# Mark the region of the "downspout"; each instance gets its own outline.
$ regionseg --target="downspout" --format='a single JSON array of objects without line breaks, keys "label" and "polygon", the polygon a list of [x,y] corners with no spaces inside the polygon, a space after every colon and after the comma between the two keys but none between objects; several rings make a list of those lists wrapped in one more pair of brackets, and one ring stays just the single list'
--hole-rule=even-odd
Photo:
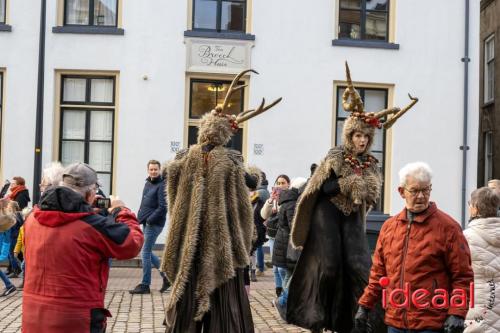
[{"label": "downspout", "polygon": [[466,199],[466,191],[467,169],[467,151],[469,148],[467,140],[468,132],[468,85],[469,81],[468,74],[468,66],[470,61],[469,54],[469,0],[465,0],[465,36],[464,34],[465,41],[464,56],[461,60],[464,64],[464,99],[463,122],[463,142],[460,148],[462,151],[462,189],[461,212],[461,224],[463,230],[466,226],[466,217],[465,213]]},{"label": "downspout", "polygon": [[43,126],[43,114],[44,92],[44,76],[45,54],[45,41],[46,19],[46,0],[42,0],[41,5],[40,27],[39,46],[38,71],[37,94],[36,117],[35,140],[34,172],[33,183],[33,204],[39,203],[40,193],[39,185],[41,181],[42,163]]}]

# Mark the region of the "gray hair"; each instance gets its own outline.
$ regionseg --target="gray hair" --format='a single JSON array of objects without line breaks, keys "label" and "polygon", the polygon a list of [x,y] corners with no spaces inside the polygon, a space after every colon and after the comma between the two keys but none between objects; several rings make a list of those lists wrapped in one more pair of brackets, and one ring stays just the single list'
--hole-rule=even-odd
[{"label": "gray hair", "polygon": [[405,186],[408,178],[409,177],[415,178],[417,180],[423,182],[431,182],[432,178],[432,171],[430,167],[427,163],[423,162],[414,162],[405,165],[399,172],[399,178],[400,186]]},{"label": "gray hair", "polygon": [[90,192],[95,191],[97,190],[97,186],[94,184],[80,187],[76,185],[65,183],[67,182],[61,182],[61,186],[67,187],[80,194],[85,198],[86,198],[87,194],[92,193]]},{"label": "gray hair", "polygon": [[42,177],[42,182],[45,182],[47,186],[58,186],[61,182],[64,169],[61,163],[59,162],[51,162],[51,164],[44,169],[43,168]]},{"label": "gray hair", "polygon": [[500,204],[500,198],[497,192],[490,188],[486,187],[482,187],[473,191],[471,195],[470,205],[477,208],[479,216],[484,218],[497,216],[498,208]]}]

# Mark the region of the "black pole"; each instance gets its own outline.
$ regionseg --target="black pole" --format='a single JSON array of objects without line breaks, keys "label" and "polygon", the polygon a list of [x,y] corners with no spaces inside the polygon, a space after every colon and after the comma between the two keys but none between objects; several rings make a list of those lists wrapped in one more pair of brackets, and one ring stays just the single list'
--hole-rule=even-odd
[{"label": "black pole", "polygon": [[42,0],[41,5],[40,26],[38,70],[37,94],[36,117],[35,142],[34,170],[33,185],[33,204],[38,203],[40,196],[40,190],[39,185],[41,181],[42,163],[43,126],[43,114],[44,92],[44,76],[45,54],[45,41],[46,19],[46,0]]},{"label": "black pole", "polygon": [[463,230],[466,226],[466,211],[465,213],[466,205],[467,165],[467,150],[469,149],[467,140],[468,130],[468,85],[469,81],[468,76],[468,66],[470,61],[469,54],[469,0],[465,0],[465,26],[464,57],[461,59],[464,63],[464,100],[463,123],[463,142],[461,148],[463,154],[462,157],[462,171],[461,216],[461,224]]}]

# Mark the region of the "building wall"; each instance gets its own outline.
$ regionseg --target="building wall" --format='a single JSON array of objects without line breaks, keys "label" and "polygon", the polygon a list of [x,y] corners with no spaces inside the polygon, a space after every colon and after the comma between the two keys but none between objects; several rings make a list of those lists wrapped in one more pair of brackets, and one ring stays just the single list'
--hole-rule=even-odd
[{"label": "building wall", "polygon": [[[311,7],[297,1],[252,1],[248,33],[256,35],[251,50],[251,64],[261,75],[251,75],[247,106],[255,107],[264,96],[268,102],[282,95],[283,101],[267,113],[248,122],[244,151],[247,162],[258,166],[267,172],[270,183],[281,172],[293,177],[309,175],[309,164],[321,161],[334,141],[335,85],[345,80],[344,61],[348,60],[354,82],[393,86],[389,106],[403,106],[409,103],[407,92],[420,98],[419,103],[390,130],[387,149],[391,150],[386,169],[387,196],[385,212],[393,215],[402,208],[403,203],[396,191],[398,182],[397,171],[408,162],[420,160],[429,162],[435,173],[432,197],[443,209],[459,220],[461,209],[461,199],[463,100],[464,12],[464,4],[452,0],[440,1],[422,0],[417,2],[399,1],[395,2],[394,42],[399,44],[399,50],[332,46],[337,24],[337,0],[319,0]],[[57,1],[48,1],[47,18],[43,161],[44,165],[57,158],[58,114],[56,99],[57,74],[66,71],[107,71],[119,73],[115,144],[115,192],[133,209],[138,209],[146,171],[145,163],[152,158],[167,161],[175,155],[170,149],[171,142],[179,142],[185,147],[187,89],[189,77],[208,75],[186,72],[187,40],[183,35],[190,22],[190,1],[143,1],[123,1],[122,21],[124,36],[68,34],[52,33],[58,21]],[[4,179],[19,174],[27,177],[28,186],[32,187],[37,68],[39,10],[17,1],[10,1],[12,33],[0,33],[0,48],[9,52],[0,52],[0,68],[6,68],[6,86],[1,165]],[[479,4],[471,3],[468,142],[467,195],[476,185],[478,114],[479,44],[475,37],[479,34]],[[254,154],[254,144],[263,144],[263,155]]]}]

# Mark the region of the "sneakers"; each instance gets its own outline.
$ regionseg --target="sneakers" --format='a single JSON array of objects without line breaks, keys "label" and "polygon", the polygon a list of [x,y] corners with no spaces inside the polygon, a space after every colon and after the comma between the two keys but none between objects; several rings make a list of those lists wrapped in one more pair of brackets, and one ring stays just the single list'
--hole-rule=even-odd
[{"label": "sneakers", "polygon": [[256,272],[256,276],[259,277],[264,276],[264,274],[265,276],[264,271],[258,270]]},{"label": "sneakers", "polygon": [[163,283],[161,289],[159,291],[162,293],[166,292],[170,287],[170,284],[167,278],[165,277],[163,277]]},{"label": "sneakers", "polygon": [[12,285],[9,287],[4,289],[3,294],[2,292],[1,296],[7,296],[14,292],[15,290],[16,292],[16,287],[13,285]]},{"label": "sneakers", "polygon": [[140,284],[138,284],[133,290],[129,290],[129,293],[132,294],[148,294],[150,293],[150,289],[148,285]]},{"label": "sneakers", "polygon": [[257,282],[256,274],[256,270],[251,270],[251,276],[250,278],[251,282]]},{"label": "sneakers", "polygon": [[20,276],[18,275],[22,272],[21,269],[14,269],[14,270],[6,276],[9,278],[16,278]]}]

